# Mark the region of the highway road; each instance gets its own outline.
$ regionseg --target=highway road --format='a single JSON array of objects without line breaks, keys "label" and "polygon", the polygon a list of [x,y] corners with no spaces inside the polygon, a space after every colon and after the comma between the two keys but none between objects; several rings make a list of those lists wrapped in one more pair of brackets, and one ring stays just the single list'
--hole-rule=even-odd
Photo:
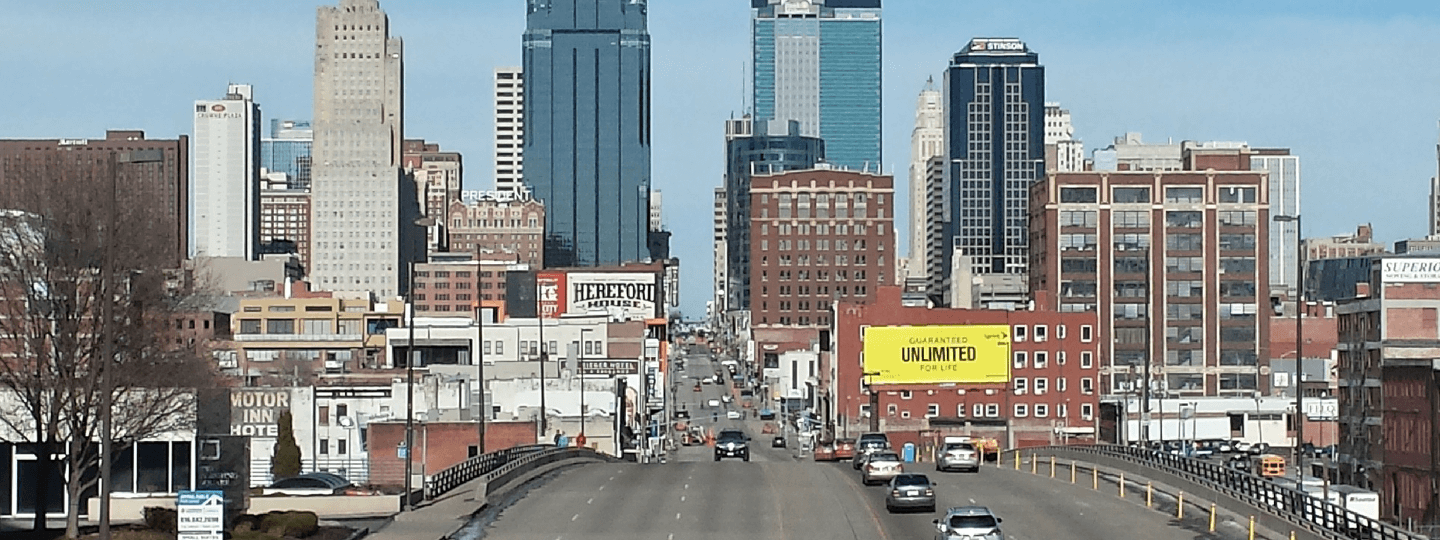
[{"label": "highway road", "polygon": [[[568,469],[540,480],[516,499],[489,512],[466,536],[497,540],[634,539],[674,540],[709,539],[890,539],[934,538],[933,513],[891,514],[885,510],[883,486],[864,487],[848,463],[817,463],[797,456],[795,450],[770,448],[770,438],[758,434],[763,423],[757,420],[726,421],[721,414],[717,425],[741,425],[754,436],[751,462],[729,459],[715,463],[709,447],[683,447],[664,464],[593,464]],[[927,464],[916,464],[914,471],[927,473],[937,481],[940,512],[946,507],[974,504],[987,505],[1002,518],[1007,539],[1117,539],[1192,540],[1209,536],[1177,525],[1164,515],[1089,489],[1088,484],[1073,485],[1040,475],[988,467],[977,473],[937,473]],[[679,394],[686,399],[709,399],[729,386],[704,385],[698,394],[682,383]],[[708,359],[692,356],[687,371],[694,374],[714,372]],[[710,416],[693,415],[707,425]],[[692,413],[701,410],[691,401]]]}]

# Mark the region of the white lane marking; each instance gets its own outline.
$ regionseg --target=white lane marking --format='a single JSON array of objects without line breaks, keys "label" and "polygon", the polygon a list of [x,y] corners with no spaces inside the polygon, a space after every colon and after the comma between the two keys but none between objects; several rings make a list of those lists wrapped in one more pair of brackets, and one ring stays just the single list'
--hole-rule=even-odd
[{"label": "white lane marking", "polygon": [[599,490],[602,491],[606,487],[603,485],[599,487]]},{"label": "white lane marking", "polygon": [[577,520],[579,516],[579,514],[575,514],[572,518],[571,520],[572,522]]},{"label": "white lane marking", "polygon": [[613,476],[612,476],[608,479],[611,481],[613,481],[615,477]]},{"label": "white lane marking", "polygon": [[684,496],[682,495],[680,499],[681,502],[684,502],[686,500],[686,496]]},{"label": "white lane marking", "polygon": [[673,540],[674,538],[674,533],[670,533],[668,537],[668,540]]},{"label": "white lane marking", "polygon": [[689,489],[690,485],[687,483],[686,485],[685,483],[684,489]]},{"label": "white lane marking", "polygon": [[969,501],[972,504],[976,504],[976,500],[974,498],[970,498]]},{"label": "white lane marking", "polygon": [[676,520],[682,519],[681,518],[681,513],[677,513],[676,516]]},{"label": "white lane marking", "polygon": [[587,505],[592,504],[594,499],[592,498],[591,498],[587,500]]}]

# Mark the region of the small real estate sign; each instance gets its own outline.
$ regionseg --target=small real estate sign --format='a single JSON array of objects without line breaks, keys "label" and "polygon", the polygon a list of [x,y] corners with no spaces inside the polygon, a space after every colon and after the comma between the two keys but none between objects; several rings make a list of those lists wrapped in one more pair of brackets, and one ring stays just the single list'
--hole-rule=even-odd
[{"label": "small real estate sign", "polygon": [[225,504],[223,491],[179,491],[177,498],[177,530],[180,540],[223,540]]}]

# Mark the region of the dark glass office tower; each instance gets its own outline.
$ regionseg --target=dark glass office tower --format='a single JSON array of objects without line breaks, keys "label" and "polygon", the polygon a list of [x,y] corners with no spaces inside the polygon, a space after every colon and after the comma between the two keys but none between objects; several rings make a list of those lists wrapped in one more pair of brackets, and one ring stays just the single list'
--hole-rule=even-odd
[{"label": "dark glass office tower", "polygon": [[525,155],[524,182],[546,206],[545,263],[550,267],[610,265],[648,259],[647,243],[651,168],[651,90],[650,39],[647,28],[646,0],[528,0],[527,27],[523,44]]},{"label": "dark glass office tower", "polygon": [[751,179],[753,175],[771,175],[790,171],[811,169],[825,159],[825,142],[818,138],[801,136],[799,121],[778,122],[773,133],[767,121],[754,121],[748,118],[726,120],[726,190],[727,208],[726,235],[727,267],[727,310],[747,310],[750,306],[751,207],[750,203]]},{"label": "dark glass office tower", "polygon": [[1044,72],[1036,53],[1031,52],[1019,39],[975,39],[953,57],[945,76],[946,130],[945,144],[949,166],[948,218],[944,257],[947,279],[955,252],[970,256],[970,267],[975,276],[994,274],[1026,274],[1028,266],[1028,205],[1030,184],[1044,178]]}]

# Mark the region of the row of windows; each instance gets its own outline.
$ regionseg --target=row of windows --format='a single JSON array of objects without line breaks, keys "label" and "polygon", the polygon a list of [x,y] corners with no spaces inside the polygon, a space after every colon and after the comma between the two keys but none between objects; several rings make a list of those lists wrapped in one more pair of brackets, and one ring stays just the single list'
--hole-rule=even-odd
[{"label": "row of windows", "polygon": [[[1192,186],[1180,187],[1165,187],[1164,203],[1191,204],[1204,204],[1204,187]],[[1244,186],[1219,186],[1217,202],[1221,203],[1252,204],[1257,202],[1257,188]],[[1061,186],[1060,191],[1060,203],[1090,204],[1098,202],[1098,188],[1093,186]],[[1112,188],[1112,203],[1121,204],[1151,204],[1150,187],[1123,187],[1117,186]]]},{"label": "row of windows", "polygon": [[[968,408],[968,415],[976,418],[999,417],[1000,405],[992,403],[986,404],[969,404],[961,403],[956,405],[956,417],[966,418]],[[1013,405],[1013,417],[1027,417],[1033,413],[1033,417],[1042,418],[1048,417],[1051,413],[1051,405],[1042,403],[1030,404],[1018,403]],[[899,410],[899,404],[887,404],[887,415],[910,419],[912,413],[908,410]],[[1079,405],[1082,420],[1089,421],[1093,419],[1093,404],[1085,403]],[[941,416],[941,405],[932,403],[927,405],[925,417],[930,418]],[[1055,415],[1059,418],[1069,417],[1068,404],[1055,404]],[[862,416],[869,416],[868,404],[861,404],[860,409]]]}]

